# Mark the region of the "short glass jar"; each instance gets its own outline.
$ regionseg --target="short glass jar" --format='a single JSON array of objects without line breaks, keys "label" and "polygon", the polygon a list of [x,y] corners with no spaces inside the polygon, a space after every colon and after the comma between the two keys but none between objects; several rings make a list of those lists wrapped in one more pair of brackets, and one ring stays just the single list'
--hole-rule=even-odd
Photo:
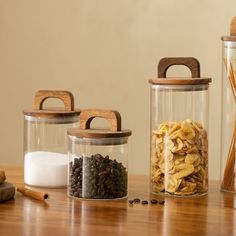
[{"label": "short glass jar", "polygon": [[[88,109],[81,112],[80,121],[80,129],[68,129],[69,145],[69,173],[68,196],[85,199],[119,199],[126,198],[128,193],[128,138],[131,134],[131,130],[121,130],[121,119],[120,114],[116,111],[110,110]],[[111,128],[91,128],[90,125],[91,121],[96,117],[103,118],[109,122]]]},{"label": "short glass jar", "polygon": [[[68,161],[67,154],[67,134],[66,136],[67,129],[74,127],[78,127],[80,110],[78,109],[74,109],[74,97],[69,91],[42,90],[35,93],[34,108],[32,109],[26,109],[23,111],[24,115],[24,182],[28,185],[38,187],[47,187],[54,188],[67,186],[67,165]],[[65,108],[43,108],[43,102],[49,98],[59,99],[64,103]]]},{"label": "short glass jar", "polygon": [[[200,78],[200,63],[194,58],[162,58],[158,65],[158,78],[149,80],[151,87],[151,162],[150,170],[151,182],[151,192],[155,194],[162,193],[175,196],[189,196],[206,194],[208,187],[208,113],[209,93],[208,89],[211,79],[207,78]],[[175,65],[184,65],[188,67],[192,74],[192,78],[182,78],[178,77],[172,78],[166,78],[166,74],[169,67]]]}]

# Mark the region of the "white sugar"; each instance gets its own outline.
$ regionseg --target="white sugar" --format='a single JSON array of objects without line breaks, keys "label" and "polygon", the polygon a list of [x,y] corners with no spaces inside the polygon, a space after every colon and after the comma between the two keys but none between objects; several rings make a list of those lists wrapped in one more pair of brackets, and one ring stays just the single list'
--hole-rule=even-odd
[{"label": "white sugar", "polygon": [[51,152],[37,151],[35,152],[30,152],[25,155],[24,164],[24,175],[25,183],[29,185],[35,186],[48,187],[62,187],[67,185],[67,179],[68,167],[67,169],[68,162],[68,158],[66,154],[57,153]]}]

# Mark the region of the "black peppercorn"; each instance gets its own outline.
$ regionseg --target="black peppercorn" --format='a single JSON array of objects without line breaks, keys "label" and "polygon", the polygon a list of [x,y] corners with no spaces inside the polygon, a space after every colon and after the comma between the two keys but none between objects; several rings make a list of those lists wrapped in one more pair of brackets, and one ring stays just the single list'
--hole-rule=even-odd
[{"label": "black peppercorn", "polygon": [[133,200],[129,200],[129,204],[133,205],[132,204],[135,202]]},{"label": "black peppercorn", "polygon": [[134,198],[133,201],[135,203],[140,203],[141,200],[138,198]]},{"label": "black peppercorn", "polygon": [[141,204],[146,205],[148,204],[148,201],[147,200],[143,200],[141,203]]},{"label": "black peppercorn", "polygon": [[110,159],[108,155],[104,157],[100,154],[96,154],[89,157],[84,157],[76,158],[69,164],[70,172],[69,186],[70,190],[69,191],[71,196],[92,199],[106,199],[121,198],[127,196],[127,171],[125,167],[120,163],[115,160]]},{"label": "black peppercorn", "polygon": [[150,203],[151,201],[151,204],[157,204],[159,202],[155,199],[151,199]]},{"label": "black peppercorn", "polygon": [[165,201],[164,200],[160,200],[159,203],[160,205],[164,205],[165,203]]}]

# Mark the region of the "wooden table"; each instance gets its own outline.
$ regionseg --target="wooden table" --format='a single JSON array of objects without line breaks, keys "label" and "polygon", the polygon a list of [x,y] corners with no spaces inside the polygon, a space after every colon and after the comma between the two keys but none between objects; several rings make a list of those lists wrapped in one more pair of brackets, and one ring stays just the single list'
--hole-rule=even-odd
[{"label": "wooden table", "polygon": [[[228,193],[223,193],[219,191],[219,184],[211,181],[208,196],[188,198],[179,198],[165,197],[165,206],[159,205],[145,205],[137,204],[130,206],[127,201],[85,201],[75,200],[67,197],[65,189],[37,189],[46,191],[50,194],[50,198],[46,202],[42,202],[25,197],[18,193],[16,194],[15,199],[0,204],[0,236],[8,235],[41,236],[76,235],[92,235],[96,236],[117,235],[139,235],[143,236],[148,235],[172,235],[176,236],[193,235],[223,235],[227,236],[232,235],[236,235],[236,195]],[[149,181],[148,176],[130,176],[129,181],[129,199],[136,197],[149,200],[153,197],[149,193]],[[6,173],[8,182],[18,185],[23,184],[23,169],[20,167],[14,167],[0,166]]]}]

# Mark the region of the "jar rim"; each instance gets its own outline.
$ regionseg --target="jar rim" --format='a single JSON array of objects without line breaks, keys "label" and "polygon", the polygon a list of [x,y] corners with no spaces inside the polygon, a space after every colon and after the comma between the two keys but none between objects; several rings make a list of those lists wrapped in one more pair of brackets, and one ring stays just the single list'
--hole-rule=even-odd
[{"label": "jar rim", "polygon": [[35,117],[41,117],[48,118],[48,119],[57,117],[57,118],[61,117],[61,118],[65,117],[69,117],[78,116],[80,115],[81,111],[80,109],[75,109],[72,111],[64,111],[66,110],[61,108],[55,107],[51,107],[46,109],[41,110],[29,109],[24,109],[23,112],[24,115]]},{"label": "jar rim", "polygon": [[236,41],[236,36],[234,36],[230,35],[232,36],[222,36],[221,39],[223,41]]},{"label": "jar rim", "polygon": [[67,134],[71,136],[74,136],[80,138],[92,138],[96,139],[107,138],[115,138],[115,137],[119,138],[131,136],[131,130],[126,129],[119,131],[113,131],[106,129],[102,128],[86,129],[71,128],[67,130]]},{"label": "jar rim", "polygon": [[149,83],[151,84],[162,85],[195,85],[208,84],[212,82],[212,79],[210,78],[188,78],[175,77],[171,78],[161,78],[149,79]]},{"label": "jar rim", "polygon": [[74,143],[81,145],[85,145],[102,146],[107,146],[120,145],[127,144],[128,142],[128,136],[124,137],[120,137],[104,138],[91,138],[83,137],[73,136],[69,135],[70,140]]}]

